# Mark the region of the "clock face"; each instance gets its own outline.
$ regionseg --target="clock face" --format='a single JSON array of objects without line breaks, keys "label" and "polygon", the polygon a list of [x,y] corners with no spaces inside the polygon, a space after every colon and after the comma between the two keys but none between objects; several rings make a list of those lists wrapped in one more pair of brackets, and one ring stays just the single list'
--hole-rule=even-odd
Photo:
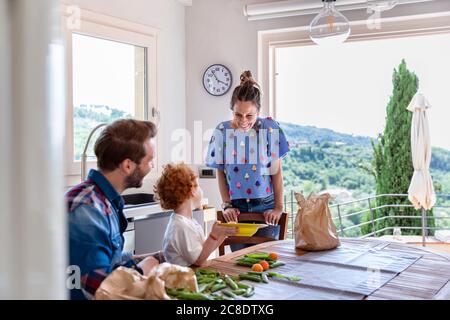
[{"label": "clock face", "polygon": [[203,76],[203,84],[206,91],[212,95],[219,96],[223,95],[227,93],[231,87],[232,83],[232,75],[228,68],[219,64],[215,64],[207,68]]}]

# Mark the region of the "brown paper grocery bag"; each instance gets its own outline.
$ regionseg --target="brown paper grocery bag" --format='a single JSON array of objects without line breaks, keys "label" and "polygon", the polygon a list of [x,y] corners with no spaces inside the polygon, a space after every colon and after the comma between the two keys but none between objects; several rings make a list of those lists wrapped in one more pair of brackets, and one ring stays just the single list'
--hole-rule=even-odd
[{"label": "brown paper grocery bag", "polygon": [[110,274],[100,285],[95,294],[95,300],[139,300],[144,298],[146,290],[146,277],[142,276],[135,270],[123,267],[119,267]]},{"label": "brown paper grocery bag", "polygon": [[140,275],[136,270],[123,267],[119,267],[112,272],[107,278],[105,278],[96,291],[95,296],[95,300],[170,300],[171,298],[166,293],[166,287],[174,289],[185,288],[192,292],[198,292],[198,287],[195,272],[190,268],[176,265],[165,262],[154,268],[148,277]]},{"label": "brown paper grocery bag", "polygon": [[294,226],[295,240],[295,246],[297,248],[309,251],[316,251],[332,249],[338,247],[340,243],[336,230],[336,228],[332,220],[328,205],[331,197],[328,193],[320,195],[311,194],[306,200],[301,193],[295,193],[295,197],[298,203],[299,208],[297,214]]}]

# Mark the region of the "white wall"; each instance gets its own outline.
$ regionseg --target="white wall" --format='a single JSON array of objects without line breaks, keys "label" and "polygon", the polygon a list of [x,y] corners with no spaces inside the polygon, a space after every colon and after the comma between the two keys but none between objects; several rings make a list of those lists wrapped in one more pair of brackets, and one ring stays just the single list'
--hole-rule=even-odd
[{"label": "white wall", "polygon": [[[186,38],[187,48],[186,57],[187,61],[186,70],[186,106],[187,110],[186,117],[186,126],[190,132],[194,133],[194,121],[202,121],[203,130],[212,129],[221,121],[230,119],[231,113],[229,106],[233,88],[239,84],[240,73],[245,69],[250,69],[257,79],[257,34],[258,30],[279,28],[296,25],[298,19],[280,19],[267,21],[249,22],[243,14],[243,6],[250,1],[234,0],[195,0],[192,7],[186,8]],[[233,75],[233,87],[227,94],[221,97],[215,97],[208,94],[203,88],[202,77],[204,70],[213,63],[220,63],[229,67]],[[216,179],[201,179],[200,182],[205,194],[210,203],[218,207],[221,202]],[[205,149],[207,146],[207,141],[203,142]]]},{"label": "white wall", "polygon": [[[202,77],[204,70],[213,63],[221,63],[229,67],[233,74],[234,86],[239,85],[239,76],[242,70],[247,69],[252,71],[256,79],[258,79],[257,69],[258,61],[257,34],[259,30],[268,30],[303,26],[309,24],[314,16],[302,16],[249,22],[243,14],[243,8],[245,4],[269,2],[274,0],[193,0],[193,6],[186,9],[186,41],[187,45],[186,62],[186,127],[193,133],[194,121],[202,121],[204,130],[215,127],[219,122],[230,118],[229,104],[232,91],[221,97],[210,96],[203,88]],[[383,17],[408,15],[412,14],[427,13],[443,10],[450,11],[450,0],[437,0],[429,3],[399,6],[388,12],[383,13]],[[202,179],[201,184],[210,202],[217,204],[221,203],[216,181],[212,180]],[[345,11],[345,16],[351,20],[362,20],[368,17],[366,10]]]},{"label": "white wall", "polygon": [[[186,77],[185,72],[186,61],[185,56],[186,49],[185,44],[185,6],[177,0],[63,0],[67,4],[77,5],[84,9],[108,15],[157,28],[160,32],[158,43],[159,48],[158,65],[158,92],[159,108],[162,120],[159,134],[161,139],[160,148],[160,163],[167,163],[170,159],[172,144],[170,140],[172,132],[176,129],[185,127],[185,81]],[[152,179],[146,179],[141,192],[152,192]],[[134,189],[128,192],[139,192]]]}]

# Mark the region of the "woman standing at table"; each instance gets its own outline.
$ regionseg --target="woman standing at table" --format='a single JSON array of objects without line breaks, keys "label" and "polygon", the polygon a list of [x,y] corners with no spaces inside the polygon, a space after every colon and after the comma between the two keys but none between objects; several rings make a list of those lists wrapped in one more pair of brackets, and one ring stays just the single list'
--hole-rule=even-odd
[{"label": "woman standing at table", "polygon": [[[223,218],[228,222],[233,221],[237,222],[240,212],[253,212],[263,214],[269,227],[259,229],[255,235],[279,238],[280,228],[278,224],[283,208],[283,184],[281,164],[283,158],[289,150],[289,146],[285,136],[278,123],[270,117],[264,118],[259,117],[261,106],[261,90],[250,71],[244,71],[240,77],[241,83],[234,89],[231,100],[232,119],[220,123],[216,128],[210,142],[206,161],[206,165],[217,169],[219,187],[222,200]],[[234,244],[230,247],[234,251],[249,245]]]}]

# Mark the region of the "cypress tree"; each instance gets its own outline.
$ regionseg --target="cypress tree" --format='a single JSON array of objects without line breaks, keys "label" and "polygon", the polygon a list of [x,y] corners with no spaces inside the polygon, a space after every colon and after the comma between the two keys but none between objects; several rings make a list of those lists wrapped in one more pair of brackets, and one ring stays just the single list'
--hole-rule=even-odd
[{"label": "cypress tree", "polygon": [[[418,77],[412,72],[408,70],[405,60],[402,61],[397,70],[394,68],[393,79],[393,93],[387,106],[386,111],[386,122],[383,134],[379,135],[378,144],[372,143],[374,154],[372,165],[376,183],[376,191],[377,195],[386,194],[406,194],[408,190],[414,169],[412,164],[411,145],[411,127],[412,113],[406,109],[418,88]],[[378,222],[376,226],[377,230],[388,227],[396,226],[405,227],[421,227],[421,219],[390,218]],[[421,212],[409,207],[391,207],[377,210],[375,217],[390,216],[419,216]],[[379,197],[376,202],[377,206],[390,205],[388,204],[411,205],[407,197]],[[421,234],[421,230],[402,230],[402,234]],[[370,227],[369,225],[361,231],[364,233],[370,232]],[[434,221],[429,219],[429,226],[434,226]],[[392,234],[389,230],[385,234]],[[433,215],[430,209],[429,215]]]}]

